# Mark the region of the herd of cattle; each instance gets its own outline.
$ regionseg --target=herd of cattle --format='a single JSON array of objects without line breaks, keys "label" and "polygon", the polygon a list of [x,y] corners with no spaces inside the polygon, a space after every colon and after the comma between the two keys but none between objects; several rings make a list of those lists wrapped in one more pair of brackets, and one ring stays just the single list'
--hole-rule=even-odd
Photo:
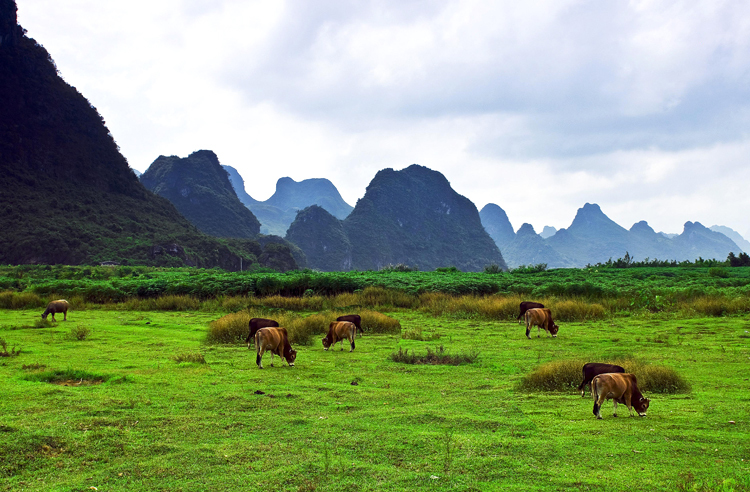
[{"label": "herd of cattle", "polygon": [[[613,399],[615,417],[618,403],[626,405],[632,417],[634,409],[640,416],[646,416],[650,400],[644,397],[638,388],[635,375],[625,373],[624,368],[618,365],[599,363],[588,363],[583,366],[583,380],[577,389],[581,391],[581,396],[585,398],[585,389],[588,384],[594,403],[593,414],[601,420],[601,404],[608,399]],[[287,361],[288,365],[293,367],[298,352],[291,347],[286,328],[280,327],[277,321],[263,318],[252,318],[249,322],[249,331],[246,341],[249,350],[253,342],[256,350],[256,364],[262,369],[262,356],[267,351],[271,353],[270,365],[273,366],[273,354],[277,355]],[[325,351],[339,342],[343,351],[345,339],[350,343],[350,352],[355,349],[355,338],[358,332],[362,333],[361,316],[354,314],[337,317],[336,321],[330,322],[328,334],[321,340]],[[542,329],[556,338],[559,328],[553,321],[551,310],[536,302],[521,302],[518,320],[524,319],[526,326],[526,337],[530,339],[530,331],[533,326],[537,327],[539,336]],[[51,313],[53,322],[55,313],[63,313],[66,322],[69,303],[65,300],[57,300],[49,303],[41,318],[45,319]]]}]

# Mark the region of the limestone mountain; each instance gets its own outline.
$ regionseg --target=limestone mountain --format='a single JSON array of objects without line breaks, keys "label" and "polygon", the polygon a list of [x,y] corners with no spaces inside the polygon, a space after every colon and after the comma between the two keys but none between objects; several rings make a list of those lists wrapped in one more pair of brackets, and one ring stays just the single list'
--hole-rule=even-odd
[{"label": "limestone mountain", "polygon": [[542,238],[546,239],[550,237],[555,234],[557,231],[556,227],[550,226],[544,226],[543,230],[539,234]]},{"label": "limestone mountain", "polygon": [[573,267],[573,262],[562,255],[551,247],[546,240],[535,232],[531,224],[524,223],[516,234],[513,240],[502,250],[505,260],[510,268],[515,268],[525,265],[536,265],[541,263],[546,264],[551,268]]},{"label": "limestone mountain", "polygon": [[731,239],[721,233],[713,231],[698,222],[693,222],[687,221],[684,226],[683,232],[672,240],[675,246],[675,259],[680,260],[688,260],[692,261],[700,257],[707,259],[711,258],[726,259],[729,252],[733,252],[737,255],[742,251]]},{"label": "limestone mountain", "polygon": [[737,246],[741,248],[743,252],[750,253],[750,241],[747,240],[741,235],[736,231],[726,226],[714,225],[708,228],[712,230],[712,231],[721,233],[731,239]]},{"label": "limestone mountain", "polygon": [[224,166],[229,173],[230,180],[241,202],[255,214],[261,224],[261,233],[268,234],[284,235],[290,225],[296,217],[297,212],[311,205],[318,205],[339,219],[343,219],[350,213],[353,208],[345,202],[332,182],[323,178],[313,178],[298,182],[288,177],[281,178],[277,181],[275,193],[266,201],[259,201],[254,199],[246,192],[243,179],[237,171],[229,166]]},{"label": "limestone mountain", "polygon": [[215,153],[209,150],[199,150],[184,158],[173,156],[159,156],[141,176],[140,181],[148,189],[172,202],[179,212],[204,233],[218,237],[253,238],[260,233],[260,223],[250,210],[240,202],[230,182],[227,172],[221,165]]},{"label": "limestone mountain", "polygon": [[298,246],[305,252],[309,268],[324,271],[344,271],[352,269],[352,245],[344,230],[342,221],[333,216],[320,206],[312,205],[296,213],[298,214],[288,229],[286,239]]},{"label": "limestone mountain", "polygon": [[483,207],[479,213],[481,222],[487,232],[497,245],[504,255],[505,249],[515,238],[516,234],[506,213],[502,208],[495,204],[489,203]]},{"label": "limestone mountain", "polygon": [[239,269],[241,257],[246,265],[256,261],[261,249],[257,242],[219,241],[202,234],[181,215],[170,202],[149,192],[139,181],[120,152],[102,117],[86,98],[62,79],[48,52],[39,44],[27,36],[17,23],[16,4],[13,0],[0,0],[0,184],[0,263],[44,263],[89,264],[107,260],[143,264],[217,266],[229,269]]},{"label": "limestone mountain", "polygon": [[547,240],[552,247],[562,255],[568,258],[577,266],[583,266],[588,263],[606,262],[610,257],[617,258],[623,256],[628,247],[628,231],[614,222],[602,212],[598,205],[586,203],[583,207],[579,209],[571,225],[566,229],[561,229]]},{"label": "limestone mountain", "polygon": [[379,171],[367,187],[366,192],[343,223],[344,229],[352,247],[352,267],[360,270],[379,269],[390,264],[403,264],[425,270],[453,266],[463,271],[481,271],[486,265],[495,264],[507,268],[501,253],[482,225],[476,206],[468,199],[455,192],[446,178],[440,173],[418,165],[412,165],[403,170],[386,169]]}]

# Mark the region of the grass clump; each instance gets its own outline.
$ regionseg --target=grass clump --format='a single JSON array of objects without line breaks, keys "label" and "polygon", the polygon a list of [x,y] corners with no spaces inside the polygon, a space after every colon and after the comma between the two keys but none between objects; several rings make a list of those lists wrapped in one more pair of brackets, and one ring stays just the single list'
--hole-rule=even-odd
[{"label": "grass clump", "polygon": [[203,354],[199,352],[180,352],[171,358],[177,363],[187,363],[206,364],[206,362]]},{"label": "grass clump", "polygon": [[409,353],[408,349],[405,350],[400,346],[397,352],[392,353],[390,357],[392,361],[401,363],[410,364],[457,365],[473,363],[477,360],[480,352],[474,351],[466,353],[448,354],[444,346],[441,345],[434,350],[426,346],[426,355],[419,355],[415,352]]},{"label": "grass clump", "polygon": [[48,328],[54,326],[54,322],[52,321],[50,317],[48,317],[48,319],[39,318],[35,319],[33,326],[33,328]]},{"label": "grass clump", "polygon": [[406,339],[422,341],[428,341],[438,339],[442,336],[438,333],[434,333],[427,335],[424,334],[421,326],[416,326],[406,330],[401,335],[402,339]]},{"label": "grass clump", "polygon": [[555,361],[540,365],[533,371],[522,378],[520,382],[520,389],[524,391],[569,391],[578,387],[582,379],[582,368],[585,362],[578,360],[567,360],[563,361]]},{"label": "grass clump", "polygon": [[69,330],[69,337],[74,340],[82,341],[86,339],[92,334],[92,330],[88,327],[84,325],[77,325]]},{"label": "grass clump", "polygon": [[110,376],[95,374],[80,370],[68,369],[63,370],[55,370],[32,374],[25,376],[24,379],[28,381],[41,382],[57,384],[65,382],[74,382],[94,384],[104,382],[108,380]]},{"label": "grass clump", "polygon": [[[585,362],[581,360],[563,360],[550,362],[541,365],[521,379],[519,386],[522,391],[566,391],[575,390],[583,379],[582,369]],[[629,357],[612,360],[606,360],[600,361],[622,366],[626,372],[636,375],[639,390],[645,393],[661,393],[665,394],[684,393],[691,391],[690,384],[672,368],[644,363],[633,358]]]},{"label": "grass clump", "polygon": [[[249,319],[256,317],[274,319],[283,327],[287,329],[290,343],[294,344],[307,345],[311,344],[314,336],[328,331],[331,322],[341,315],[354,313],[339,311],[325,311],[307,316],[302,316],[296,313],[287,311],[273,311],[252,309],[226,315],[210,323],[206,338],[206,343],[240,343],[245,341],[249,331]],[[401,325],[399,321],[376,311],[362,310],[357,313],[361,316],[363,329],[367,332],[380,333],[400,333]]]},{"label": "grass clump", "polygon": [[10,357],[17,356],[21,353],[21,349],[13,346],[9,352],[8,350],[8,346],[7,342],[4,338],[0,338],[0,357]]}]

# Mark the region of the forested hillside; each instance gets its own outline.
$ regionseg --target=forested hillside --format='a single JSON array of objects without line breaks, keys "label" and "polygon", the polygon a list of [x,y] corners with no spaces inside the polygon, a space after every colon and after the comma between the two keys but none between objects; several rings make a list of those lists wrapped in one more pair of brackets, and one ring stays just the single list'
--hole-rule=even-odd
[{"label": "forested hillside", "polygon": [[0,263],[61,263],[74,264],[110,261],[158,265],[193,265],[239,269],[241,257],[245,265],[255,262],[260,252],[258,242],[221,242],[200,233],[168,201],[153,194],[142,186],[120,152],[102,117],[86,98],[61,78],[50,55],[41,45],[26,36],[17,22],[15,1],[1,0],[0,5],[0,184]]}]

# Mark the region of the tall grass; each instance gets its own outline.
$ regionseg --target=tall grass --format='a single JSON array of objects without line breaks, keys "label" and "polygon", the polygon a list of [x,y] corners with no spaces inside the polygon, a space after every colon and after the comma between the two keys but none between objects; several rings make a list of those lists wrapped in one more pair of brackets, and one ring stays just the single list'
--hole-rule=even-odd
[{"label": "tall grass", "polygon": [[[638,388],[644,393],[664,393],[668,394],[689,392],[691,388],[690,384],[673,369],[669,367],[649,364],[634,358],[627,357],[610,360],[601,360],[597,362],[605,362],[619,365],[624,368],[625,372],[634,374],[637,379]],[[526,391],[561,391],[565,392],[575,390],[582,381],[582,367],[587,361],[579,359],[573,360],[552,361],[541,365],[520,380],[519,389]]]},{"label": "tall grass", "polygon": [[[191,295],[168,294],[156,297],[129,297],[116,302],[106,302],[91,298],[85,293],[78,293],[68,298],[72,309],[109,309],[139,311],[181,311],[238,312],[244,310],[262,310],[266,309],[315,312],[344,310],[348,313],[366,309],[377,311],[404,309],[417,309],[435,316],[446,316],[492,320],[514,320],[518,314],[520,301],[531,300],[540,302],[552,310],[554,319],[564,322],[599,320],[612,316],[648,313],[667,313],[684,317],[707,316],[729,316],[750,313],[750,296],[743,290],[720,293],[695,293],[690,288],[665,296],[653,295],[649,290],[598,299],[582,296],[552,295],[533,297],[520,294],[458,295],[442,292],[426,292],[418,295],[399,290],[380,287],[368,287],[364,289],[328,296],[314,294],[292,297],[275,294],[263,297],[237,295],[202,298]],[[0,291],[0,309],[42,309],[50,301],[61,297],[52,292],[42,295],[32,292],[20,292]]]},{"label": "tall grass", "polygon": [[287,329],[290,343],[305,345],[313,343],[313,336],[327,333],[331,322],[341,315],[348,314],[359,314],[362,319],[362,326],[365,332],[378,333],[400,333],[401,326],[399,321],[376,311],[368,310],[361,310],[355,313],[329,310],[305,316],[289,311],[271,311],[251,308],[251,309],[226,315],[217,320],[210,323],[206,339],[207,343],[235,343],[244,342],[249,332],[249,322],[252,317],[260,317],[274,319],[283,327]]}]

